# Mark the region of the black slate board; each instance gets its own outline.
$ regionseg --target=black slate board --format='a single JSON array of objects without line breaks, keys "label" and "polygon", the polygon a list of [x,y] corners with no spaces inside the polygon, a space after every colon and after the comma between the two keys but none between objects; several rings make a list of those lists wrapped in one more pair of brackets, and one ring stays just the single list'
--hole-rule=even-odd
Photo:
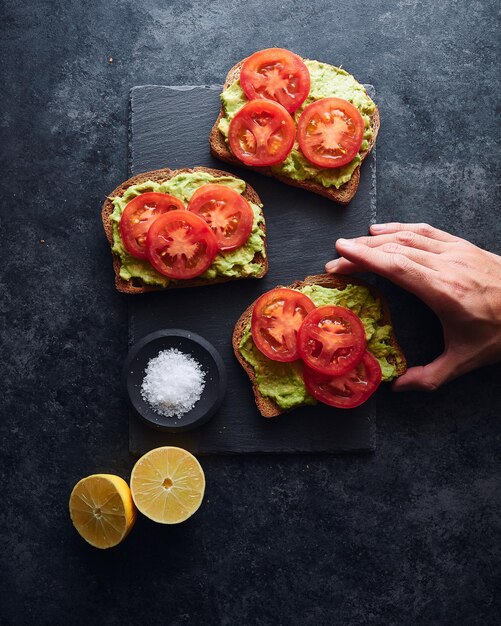
[{"label": "black slate board", "polygon": [[374,152],[363,165],[360,185],[356,196],[348,207],[342,208],[328,200],[243,169],[234,168],[211,158],[208,147],[209,131],[218,114],[220,86],[138,86],[131,90],[129,163],[130,175],[167,166],[173,169],[198,165],[219,168],[239,175],[254,187],[263,201],[268,233],[269,274],[262,280],[246,280],[194,289],[181,289],[129,297],[129,340],[131,344],[150,332],[163,328],[185,328],[204,336],[220,351],[228,371],[228,392],[220,410],[210,422],[196,431],[177,434],[159,433],[140,423],[134,415],[130,415],[130,449],[133,454],[141,454],[158,445],[178,445],[196,453],[285,453],[370,451],[375,449],[375,398],[353,411],[337,411],[323,405],[299,409],[270,420],[261,417],[256,408],[249,380],[233,355],[230,335],[237,318],[255,298],[278,284],[288,284],[307,275],[322,273],[325,261],[334,255],[334,240],[340,236],[357,236],[366,232],[376,213],[376,161]]}]

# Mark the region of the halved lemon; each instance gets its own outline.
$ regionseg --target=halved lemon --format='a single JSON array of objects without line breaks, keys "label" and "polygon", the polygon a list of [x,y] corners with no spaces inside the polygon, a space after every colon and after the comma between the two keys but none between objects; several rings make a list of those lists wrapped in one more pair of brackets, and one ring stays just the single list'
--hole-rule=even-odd
[{"label": "halved lemon", "polygon": [[104,549],[118,545],[129,533],[135,522],[137,513],[129,487],[123,479],[117,476],[108,474],[95,474],[82,479],[76,484],[70,496],[69,505],[71,519],[77,531],[88,543],[97,548]]},{"label": "halved lemon", "polygon": [[175,524],[183,522],[197,511],[203,499],[205,488],[205,478],[203,470],[198,461],[192,454],[181,448],[167,446],[154,449],[149,452],[139,459],[132,470],[130,485],[133,499],[140,512],[155,522],[166,524]]}]

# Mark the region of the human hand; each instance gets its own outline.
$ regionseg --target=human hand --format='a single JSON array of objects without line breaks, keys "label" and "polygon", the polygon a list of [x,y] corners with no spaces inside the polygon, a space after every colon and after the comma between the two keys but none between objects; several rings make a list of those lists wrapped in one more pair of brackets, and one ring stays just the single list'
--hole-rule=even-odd
[{"label": "human hand", "polygon": [[501,257],[480,248],[465,240],[425,224],[390,223],[370,226],[371,235],[348,240],[338,239],[335,247],[341,257],[326,264],[326,272],[346,274],[364,271],[371,271],[381,275],[418,296],[435,312],[442,324],[444,336],[444,352],[430,364],[411,368],[393,382],[393,390],[398,391],[415,389],[433,391],[448,381],[477,368],[501,360]]}]

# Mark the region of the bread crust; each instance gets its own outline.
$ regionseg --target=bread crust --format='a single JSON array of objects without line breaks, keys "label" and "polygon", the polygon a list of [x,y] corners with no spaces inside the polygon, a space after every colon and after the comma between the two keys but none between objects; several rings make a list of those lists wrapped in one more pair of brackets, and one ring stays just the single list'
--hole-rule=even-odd
[{"label": "bread crust", "polygon": [[[236,158],[229,150],[224,137],[218,128],[219,123],[224,114],[223,105],[209,136],[210,153],[216,158],[222,161],[238,167],[245,167],[249,169],[277,179],[288,185],[301,188],[325,197],[339,204],[344,205],[348,204],[354,196],[359,185],[361,164],[372,150],[376,140],[380,125],[379,111],[377,105],[371,117],[371,125],[373,133],[367,150],[360,153],[362,161],[353,172],[352,178],[338,189],[334,187],[327,188],[320,184],[310,180],[299,181],[285,176],[274,173],[270,167],[257,167],[247,166]],[[223,89],[227,89],[239,78],[244,59],[231,68],[227,75]]]},{"label": "bread crust", "polygon": [[[104,230],[110,246],[113,246],[113,226],[111,215],[114,209],[112,199],[117,196],[121,197],[130,186],[149,181],[162,183],[179,174],[185,173],[204,172],[217,177],[226,177],[239,178],[232,174],[218,169],[202,167],[195,167],[173,170],[166,168],[142,173],[132,177],[125,181],[111,192],[104,202],[101,214]],[[267,256],[263,258],[262,255],[256,255],[254,261],[261,265],[260,273],[247,277],[219,277],[215,279],[207,279],[197,278],[181,281],[177,283],[171,283],[166,287],[135,283],[141,279],[125,280],[120,275],[121,259],[113,253],[113,266],[115,274],[115,284],[118,291],[129,294],[138,294],[153,291],[163,291],[169,289],[203,286],[236,280],[251,278],[262,278],[268,272],[268,263]],[[261,205],[261,201],[257,193],[247,182],[243,196],[250,202]],[[264,223],[262,227],[266,250],[266,227]]]},{"label": "bread crust", "polygon": [[[232,343],[234,354],[251,381],[256,404],[258,409],[263,417],[270,418],[286,412],[277,405],[272,399],[262,395],[258,387],[254,371],[250,364],[244,359],[240,352],[239,345],[248,324],[251,320],[255,300],[244,312],[237,321],[233,332]],[[367,287],[373,297],[381,301],[383,315],[380,321],[380,325],[392,324],[388,305],[382,293],[370,283],[358,278],[337,274],[322,274],[309,276],[302,280],[287,286],[287,288],[296,289],[309,285],[315,285],[330,288],[342,289],[351,284]],[[407,368],[405,357],[393,330],[392,331],[390,345],[400,352],[401,362],[392,361],[397,365],[397,376],[403,375]],[[280,285],[276,287],[284,287]]]}]

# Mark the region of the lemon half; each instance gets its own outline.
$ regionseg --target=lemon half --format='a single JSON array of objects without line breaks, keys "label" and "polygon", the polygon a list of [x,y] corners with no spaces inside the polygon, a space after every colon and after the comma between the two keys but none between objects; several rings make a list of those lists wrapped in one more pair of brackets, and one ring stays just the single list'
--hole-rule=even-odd
[{"label": "lemon half", "polygon": [[166,524],[175,524],[183,522],[195,513],[199,508],[203,498],[205,489],[205,478],[203,470],[198,461],[192,454],[181,448],[167,446],[154,449],[140,458],[135,465],[131,474],[131,490],[134,501],[140,512],[155,522]]},{"label": "lemon half", "polygon": [[137,513],[129,487],[123,479],[117,476],[108,474],[95,474],[82,479],[75,485],[70,497],[69,506],[71,519],[77,531],[88,543],[97,548],[104,549],[118,545],[129,533],[135,522]]}]

